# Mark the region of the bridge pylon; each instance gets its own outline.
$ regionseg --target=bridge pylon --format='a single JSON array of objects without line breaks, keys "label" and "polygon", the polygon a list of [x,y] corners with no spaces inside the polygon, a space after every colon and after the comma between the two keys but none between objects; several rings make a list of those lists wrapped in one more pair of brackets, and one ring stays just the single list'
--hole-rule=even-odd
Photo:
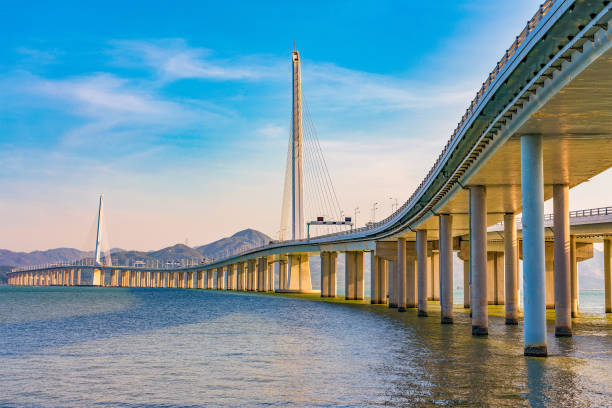
[{"label": "bridge pylon", "polygon": [[[94,266],[102,266],[101,261],[102,239],[102,228],[103,206],[103,194],[100,193],[99,202],[96,239],[94,255]],[[94,269],[93,276],[93,286],[103,286],[105,282],[102,282],[102,274],[100,269]]]}]

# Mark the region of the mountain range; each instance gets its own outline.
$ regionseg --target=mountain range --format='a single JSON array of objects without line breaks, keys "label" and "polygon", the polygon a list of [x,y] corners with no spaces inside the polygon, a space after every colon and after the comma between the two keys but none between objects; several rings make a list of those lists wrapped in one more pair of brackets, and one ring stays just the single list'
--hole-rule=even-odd
[{"label": "mountain range", "polygon": [[[164,263],[185,260],[198,263],[204,258],[211,260],[227,257],[235,253],[269,243],[273,239],[263,233],[252,229],[245,229],[233,235],[208,244],[192,248],[183,244],[178,244],[155,251],[139,251],[116,248],[111,250],[112,264],[117,265],[132,265],[138,261],[151,265],[159,265]],[[72,248],[58,248],[41,251],[23,252],[16,252],[0,248],[0,283],[6,283],[6,273],[11,267],[30,266],[52,263],[69,262],[93,258],[93,251],[83,251]]]}]

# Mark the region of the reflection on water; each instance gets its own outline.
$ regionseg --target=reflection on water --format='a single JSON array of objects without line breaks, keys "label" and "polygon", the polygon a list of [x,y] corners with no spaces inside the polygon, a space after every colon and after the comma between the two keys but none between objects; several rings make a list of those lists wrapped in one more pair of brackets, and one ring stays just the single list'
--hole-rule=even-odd
[{"label": "reflection on water", "polygon": [[380,306],[335,304],[262,295],[185,290],[101,288],[0,288],[0,406],[240,406],[251,405],[336,406],[474,405],[485,406],[606,406],[612,401],[612,318],[578,318],[573,338],[555,339],[553,326],[549,326],[549,359],[523,358],[521,326],[505,326],[501,317],[491,317],[489,338],[472,338],[468,315],[458,308],[454,325],[440,325],[436,311],[427,318],[417,318],[414,310],[400,315]]}]

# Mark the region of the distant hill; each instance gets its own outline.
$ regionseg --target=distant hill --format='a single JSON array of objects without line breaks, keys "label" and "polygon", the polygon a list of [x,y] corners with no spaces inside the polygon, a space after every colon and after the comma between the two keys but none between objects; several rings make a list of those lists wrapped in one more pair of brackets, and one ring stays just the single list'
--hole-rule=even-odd
[{"label": "distant hill", "polygon": [[7,273],[10,272],[11,268],[10,266],[1,266],[0,264],[0,284],[4,284],[8,283]]},{"label": "distant hill", "polygon": [[23,252],[15,252],[8,250],[0,249],[0,265],[21,266],[28,266],[39,265],[47,263],[69,262],[91,256],[92,252],[86,252],[71,248],[57,248],[43,251]]},{"label": "distant hill", "polygon": [[224,238],[209,244],[193,248],[202,256],[211,259],[220,259],[241,251],[257,247],[268,243],[273,240],[267,235],[252,229],[247,229],[238,232],[230,237]]},{"label": "distant hill", "polygon": [[[144,262],[148,265],[159,265],[163,263],[185,260],[189,260],[199,263],[203,257],[210,259],[217,259],[228,256],[240,251],[260,246],[272,240],[269,236],[253,229],[246,229],[231,236],[206,245],[193,248],[183,244],[178,244],[155,251],[141,251],[125,250],[116,248],[111,250],[112,261],[114,265],[132,265],[137,261]],[[51,263],[66,262],[92,258],[93,253],[70,248],[58,248],[43,251],[23,252],[17,252],[0,249],[0,265],[6,265],[6,271],[10,270],[10,267],[39,265]],[[0,284],[4,276],[3,269],[0,269]]]}]

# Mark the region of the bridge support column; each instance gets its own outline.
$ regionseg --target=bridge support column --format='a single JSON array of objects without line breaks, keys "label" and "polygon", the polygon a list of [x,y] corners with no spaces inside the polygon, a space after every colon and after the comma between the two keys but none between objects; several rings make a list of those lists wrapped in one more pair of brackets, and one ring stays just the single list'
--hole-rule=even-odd
[{"label": "bridge support column", "polygon": [[256,261],[254,260],[248,260],[246,266],[247,266],[246,271],[246,290],[248,291],[252,291],[253,289],[253,283],[256,267]]},{"label": "bridge support column", "polygon": [[406,308],[417,308],[417,277],[416,256],[407,256],[406,261]]},{"label": "bridge support column", "polygon": [[463,284],[464,290],[463,288],[464,294],[464,308],[470,308],[470,283],[469,278],[470,280],[469,273],[470,275],[469,266],[469,257],[468,260],[463,260]]},{"label": "bridge support column", "polygon": [[197,279],[196,288],[199,289],[203,289],[204,287],[203,271],[197,271],[196,274],[196,281]]},{"label": "bridge support column", "polygon": [[244,262],[238,262],[237,267],[237,289],[238,291],[242,291],[245,289],[245,285],[244,280],[245,280],[244,273],[245,267]]},{"label": "bridge support column", "polygon": [[387,262],[384,258],[376,256],[371,251],[371,304],[386,304],[387,292],[387,282],[388,270]]},{"label": "bridge support column", "polygon": [[504,254],[496,251],[487,252],[487,303],[490,305],[499,305],[504,304]]},{"label": "bridge support column", "polygon": [[212,269],[208,269],[206,272],[207,283],[206,288],[207,289],[209,290],[213,289],[213,271]]},{"label": "bridge support column", "polygon": [[397,297],[398,289],[398,284],[397,280],[398,278],[398,274],[396,268],[397,262],[392,260],[388,260],[387,263],[388,278],[387,276],[388,288],[387,290],[388,294],[388,308],[398,308],[398,295]]},{"label": "bridge support column", "polygon": [[[96,286],[101,286],[101,271],[98,269],[94,269],[93,272],[93,285]],[[53,279],[53,284],[55,284],[55,276]]]},{"label": "bridge support column", "polygon": [[612,239],[604,239],[604,279],[605,309],[605,313],[612,313],[612,252],[611,248],[612,244]]},{"label": "bridge support column", "polygon": [[406,266],[406,238],[398,238],[397,245],[397,264],[396,268],[397,272],[397,293],[398,301],[397,305],[398,309],[398,312],[406,312],[407,299],[406,286],[407,279]]},{"label": "bridge support column", "polygon": [[439,254],[440,260],[439,265],[440,283],[441,324],[453,324],[453,272],[452,268],[453,264],[453,260],[452,223],[452,216],[449,214],[441,214],[439,217]]},{"label": "bridge support column", "polygon": [[267,291],[270,292],[274,292],[275,290],[275,269],[273,261],[268,263],[268,268]]},{"label": "bridge support column", "polygon": [[432,253],[431,257],[429,259],[429,264],[428,295],[428,300],[432,300],[434,301],[439,300],[440,295],[439,290],[439,252],[437,251]]},{"label": "bridge support column", "polygon": [[345,251],[345,300],[363,300],[365,296],[364,289],[364,255],[363,251]]},{"label": "bridge support column", "polygon": [[218,268],[218,281],[217,288],[220,290],[225,290],[226,288],[226,280],[227,268],[225,267],[220,267],[222,268]]},{"label": "bridge support column", "polygon": [[570,228],[569,219],[569,185],[553,184],[554,228],[554,281],[555,303],[555,335],[558,337],[567,337],[572,336],[571,309],[571,277],[570,273],[569,232]]},{"label": "bridge support column", "polygon": [[518,325],[519,303],[518,260],[518,245],[516,219],[514,213],[506,213],[504,216],[504,245],[505,301],[505,324],[510,325]]},{"label": "bridge support column", "polygon": [[279,290],[286,290],[287,288],[287,261],[283,260],[279,260]]},{"label": "bridge support column", "polygon": [[78,269],[77,272],[77,285],[81,285],[81,269]]},{"label": "bridge support column", "polygon": [[337,293],[336,287],[337,277],[337,252],[320,252],[321,262],[321,297],[335,297]]},{"label": "bridge support column", "polygon": [[545,290],[546,294],[545,295],[546,309],[555,309],[555,301],[554,278],[554,244],[549,242],[545,242]]},{"label": "bridge support column", "polygon": [[233,264],[229,266],[228,265],[229,275],[231,278],[231,285],[228,289],[235,291],[237,290],[237,264]]},{"label": "bridge support column", "polygon": [[523,217],[523,270],[524,292],[524,354],[531,356],[547,356],[546,331],[546,289],[545,266],[544,217],[543,159],[541,135],[521,135],[521,182]]},{"label": "bridge support column", "polygon": [[417,272],[418,302],[418,316],[426,317],[428,315],[427,310],[428,306],[427,302],[428,276],[427,235],[427,230],[417,230],[416,235]]},{"label": "bridge support column", "polygon": [[259,258],[257,278],[257,292],[265,292],[267,288],[268,265],[267,259],[268,258],[264,257]]},{"label": "bridge support column", "polygon": [[309,264],[309,258],[308,254],[298,254],[296,255],[289,255],[288,260],[288,290],[303,293],[312,293],[312,288]]},{"label": "bridge support column", "polygon": [[471,280],[471,293],[472,331],[472,335],[488,335],[487,277],[487,221],[486,198],[486,191],[484,186],[471,186],[469,189],[469,212],[470,234],[469,244],[470,246],[469,256]]},{"label": "bridge support column", "polygon": [[576,236],[571,234],[570,239],[570,268],[571,290],[571,314],[572,318],[578,317],[579,311],[579,285],[577,271],[577,264],[576,241]]}]

